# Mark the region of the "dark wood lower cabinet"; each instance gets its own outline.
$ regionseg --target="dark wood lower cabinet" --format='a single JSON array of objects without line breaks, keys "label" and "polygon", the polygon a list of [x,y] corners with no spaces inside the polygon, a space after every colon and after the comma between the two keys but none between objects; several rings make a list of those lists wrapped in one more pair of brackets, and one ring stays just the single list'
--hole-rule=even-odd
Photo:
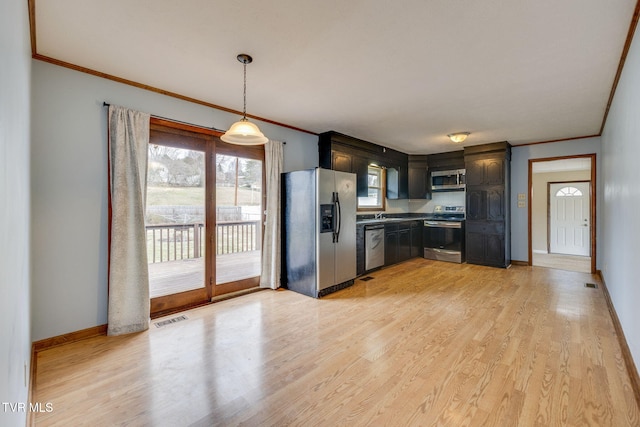
[{"label": "dark wood lower cabinet", "polygon": [[466,237],[465,243],[466,249],[466,258],[467,262],[472,263],[482,263],[485,258],[485,234],[481,233],[473,232],[467,232],[465,237]]},{"label": "dark wood lower cabinet", "polygon": [[387,266],[408,260],[414,257],[422,256],[422,221],[408,221],[406,222],[394,223],[385,225],[385,266]]},{"label": "dark wood lower cabinet", "polygon": [[505,236],[502,223],[482,222],[467,221],[466,226],[467,230],[465,243],[466,247],[466,259],[468,263],[506,268],[508,266],[505,257]]},{"label": "dark wood lower cabinet", "polygon": [[411,258],[411,246],[410,223],[403,226],[401,224],[398,234],[398,262],[402,262]]},{"label": "dark wood lower cabinet", "polygon": [[505,234],[486,234],[485,237],[485,245],[486,249],[485,253],[486,259],[486,264],[492,266],[501,267],[505,268],[509,266],[505,262]]},{"label": "dark wood lower cabinet", "polygon": [[[385,266],[391,265],[416,257],[423,257],[422,238],[422,221],[410,221],[406,222],[385,224]],[[358,276],[363,275],[365,272],[365,229],[364,225],[357,225],[356,230],[356,268]]]},{"label": "dark wood lower cabinet", "polygon": [[411,224],[411,251],[410,256],[411,258],[424,256],[424,251],[422,243],[423,233],[423,221],[413,221]]},{"label": "dark wood lower cabinet", "polygon": [[393,226],[385,226],[385,266],[393,265],[399,262],[398,257],[398,246],[399,242],[398,237],[398,232],[397,225],[394,224]]}]

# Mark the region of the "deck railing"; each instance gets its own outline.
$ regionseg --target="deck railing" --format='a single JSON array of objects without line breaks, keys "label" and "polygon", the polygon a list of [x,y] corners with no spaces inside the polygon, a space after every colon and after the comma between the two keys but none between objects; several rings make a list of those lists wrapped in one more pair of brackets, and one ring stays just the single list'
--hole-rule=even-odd
[{"label": "deck railing", "polygon": [[[148,262],[153,263],[198,258],[204,254],[205,243],[204,238],[204,223],[188,223],[186,224],[169,224],[147,225],[146,229]],[[261,234],[260,221],[254,220],[252,221],[220,221],[216,226],[216,254],[219,255],[258,250],[261,244]]]}]

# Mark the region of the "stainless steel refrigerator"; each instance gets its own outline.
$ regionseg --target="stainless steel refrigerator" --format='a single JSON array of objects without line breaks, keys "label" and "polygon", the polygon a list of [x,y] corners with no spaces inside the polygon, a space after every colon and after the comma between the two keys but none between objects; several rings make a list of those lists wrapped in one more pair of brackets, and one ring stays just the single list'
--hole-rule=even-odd
[{"label": "stainless steel refrigerator", "polygon": [[313,297],[320,297],[353,284],[356,273],[356,174],[316,168],[308,170],[290,172],[282,174],[282,263],[282,274],[283,284],[289,289]]}]

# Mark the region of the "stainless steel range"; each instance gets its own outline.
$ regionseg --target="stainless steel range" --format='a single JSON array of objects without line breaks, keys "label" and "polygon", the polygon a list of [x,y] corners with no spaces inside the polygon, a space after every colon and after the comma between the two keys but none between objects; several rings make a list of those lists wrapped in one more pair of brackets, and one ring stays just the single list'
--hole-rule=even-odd
[{"label": "stainless steel range", "polygon": [[424,222],[423,240],[424,248],[424,258],[452,262],[461,263],[465,261],[465,248],[464,244],[465,226],[464,222],[465,218],[465,211],[464,206],[436,206],[433,213]]}]

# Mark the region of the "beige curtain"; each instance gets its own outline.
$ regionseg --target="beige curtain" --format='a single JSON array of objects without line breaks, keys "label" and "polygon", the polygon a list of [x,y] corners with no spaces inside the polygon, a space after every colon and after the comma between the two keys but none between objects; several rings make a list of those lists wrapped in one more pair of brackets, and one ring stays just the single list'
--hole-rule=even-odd
[{"label": "beige curtain", "polygon": [[281,212],[280,191],[281,174],[283,170],[283,142],[270,140],[265,146],[266,206],[265,212],[266,212],[262,259],[262,271],[260,281],[260,287],[276,289],[280,287],[281,269],[281,240],[280,221]]},{"label": "beige curtain", "polygon": [[148,329],[150,308],[148,270],[146,244],[145,221],[147,154],[149,139],[149,114],[139,112],[112,105],[109,109],[109,124],[110,190],[112,213],[110,228],[110,247],[108,321],[108,335],[118,335],[142,331]]}]

